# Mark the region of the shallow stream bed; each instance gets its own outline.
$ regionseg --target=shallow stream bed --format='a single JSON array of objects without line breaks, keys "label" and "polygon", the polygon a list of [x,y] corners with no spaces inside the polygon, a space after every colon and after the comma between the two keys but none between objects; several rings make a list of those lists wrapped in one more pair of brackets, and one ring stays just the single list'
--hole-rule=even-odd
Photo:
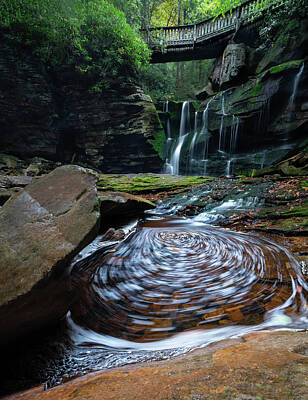
[{"label": "shallow stream bed", "polygon": [[[139,362],[165,359],[220,340],[259,330],[273,330],[283,328],[304,330],[308,328],[308,312],[307,308],[308,286],[299,263],[289,251],[281,245],[265,238],[251,234],[224,229],[210,224],[230,208],[235,209],[235,201],[226,204],[200,216],[185,218],[175,216],[172,207],[159,207],[134,226],[127,227],[128,236],[120,243],[103,243],[100,236],[76,258],[71,273],[73,286],[78,292],[78,298],[56,332],[26,344],[22,343],[11,353],[2,376],[5,383],[3,392],[15,391],[44,382],[46,389],[88,372]],[[240,201],[238,206],[247,209],[259,206],[258,200]]]}]

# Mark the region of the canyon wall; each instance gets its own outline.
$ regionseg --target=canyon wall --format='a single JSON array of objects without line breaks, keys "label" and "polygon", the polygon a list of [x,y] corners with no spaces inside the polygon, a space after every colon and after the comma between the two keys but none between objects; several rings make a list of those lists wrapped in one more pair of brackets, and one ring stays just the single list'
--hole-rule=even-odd
[{"label": "canyon wall", "polygon": [[0,145],[0,152],[14,155],[22,159],[30,159],[35,156],[63,163],[77,163],[91,167],[106,173],[134,173],[147,171],[159,172],[161,168],[161,160],[158,154],[164,134],[151,98],[144,93],[136,81],[130,77],[114,77],[107,79],[101,92],[93,93],[90,89],[93,84],[93,77],[86,73],[80,73],[71,66],[63,65],[57,68],[48,69],[39,59],[28,50],[7,39],[2,39],[0,49],[0,122],[1,126]]}]

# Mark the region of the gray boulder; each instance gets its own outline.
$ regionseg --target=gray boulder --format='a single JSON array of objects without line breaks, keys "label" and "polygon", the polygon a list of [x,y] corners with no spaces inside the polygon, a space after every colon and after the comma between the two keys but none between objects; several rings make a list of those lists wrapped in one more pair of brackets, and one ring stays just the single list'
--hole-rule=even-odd
[{"label": "gray boulder", "polygon": [[10,340],[55,322],[66,313],[73,297],[66,278],[68,274],[68,267],[71,260],[81,249],[93,239],[97,232],[99,221],[99,205],[96,190],[96,177],[87,170],[76,166],[64,166],[56,169],[12,196],[5,204],[0,213],[0,343]]}]

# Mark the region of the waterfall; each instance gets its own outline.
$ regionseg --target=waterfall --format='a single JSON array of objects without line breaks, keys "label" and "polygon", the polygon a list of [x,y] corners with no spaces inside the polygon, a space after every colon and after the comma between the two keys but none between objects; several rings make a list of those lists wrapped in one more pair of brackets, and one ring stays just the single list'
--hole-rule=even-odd
[{"label": "waterfall", "polygon": [[[204,175],[212,171],[216,174],[223,173],[230,178],[236,161],[235,154],[237,151],[239,138],[241,118],[236,115],[227,114],[226,91],[209,99],[202,114],[195,112],[194,119],[194,125],[191,131],[190,120],[190,105],[188,101],[184,101],[182,107],[179,134],[177,139],[171,139],[171,144],[167,158],[165,170],[168,174],[180,174],[180,164],[182,165],[184,158],[186,161],[186,174],[195,175],[195,174]],[[210,143],[211,136],[209,130],[209,114],[211,103],[215,99],[220,103],[221,109],[217,117],[219,138]],[[167,125],[167,147],[170,136]],[[164,106],[164,111],[168,110],[167,102]],[[216,152],[216,158],[213,157]],[[216,144],[216,148],[212,147]]]},{"label": "waterfall", "polygon": [[204,139],[203,156],[201,160],[203,163],[203,175],[205,175],[206,174],[208,158],[208,144],[209,140],[208,123],[208,114],[209,106],[212,100],[212,98],[207,104],[206,108],[203,113],[202,120],[202,129],[200,135],[205,135]]},{"label": "waterfall", "polygon": [[[191,142],[189,151],[188,162],[188,169],[189,173],[192,173],[195,165],[197,165],[198,171],[197,173],[205,175],[207,168],[208,146],[209,140],[208,121],[209,107],[211,103],[216,97],[215,96],[209,100],[202,114],[202,124],[200,130],[198,123],[198,113],[195,114],[195,122],[194,135]],[[203,142],[203,148],[200,153],[198,158],[197,148],[199,142]],[[197,164],[201,164],[199,163],[201,162],[203,166],[199,168]],[[204,135],[204,139],[202,138]]]},{"label": "waterfall", "polygon": [[231,166],[233,159],[229,159],[228,161],[227,159],[226,171],[225,173],[226,177],[231,177]]},{"label": "waterfall", "polygon": [[195,160],[194,159],[195,144],[198,136],[199,131],[198,122],[198,112],[195,112],[194,125],[194,134],[192,140],[190,144],[188,159],[187,163],[188,165],[188,169],[189,173],[192,173],[193,165]]},{"label": "waterfall", "polygon": [[295,98],[296,98],[299,82],[302,74],[304,70],[304,62],[301,66],[300,70],[298,72],[295,77],[293,87],[292,94],[289,101],[287,108],[289,120],[291,119],[291,115],[293,110]]},{"label": "waterfall", "polygon": [[[169,162],[171,146],[172,144],[171,129],[170,116],[168,115],[166,123],[166,135],[167,133],[166,142],[166,148],[165,152],[166,156],[165,164],[163,168],[163,172],[167,174],[171,174],[172,172],[172,167]],[[163,112],[165,113],[169,113],[169,101],[167,100],[163,105]]]},{"label": "waterfall", "polygon": [[219,146],[218,150],[220,151],[224,151],[223,150],[225,139],[225,133],[224,120],[226,115],[225,110],[225,100],[224,93],[222,93],[221,98],[222,96],[221,105],[222,113],[220,126],[219,135]]},{"label": "waterfall", "polygon": [[170,161],[171,173],[171,174],[178,175],[179,173],[179,168],[180,158],[182,147],[186,138],[190,132],[190,105],[189,101],[185,101],[183,104],[182,108],[180,124],[180,128],[178,140],[176,142],[174,146],[174,150],[172,153]]},{"label": "waterfall", "polygon": [[238,135],[240,118],[234,115],[232,117],[232,122],[230,138],[230,142],[229,153],[232,154],[234,153],[237,147]]},{"label": "waterfall", "polygon": [[235,151],[237,147],[238,138],[239,126],[240,118],[232,114],[232,124],[230,133],[229,154],[229,160],[227,160],[226,170],[225,174],[227,178],[231,176],[231,168],[232,162],[236,160],[230,156],[235,153]]}]

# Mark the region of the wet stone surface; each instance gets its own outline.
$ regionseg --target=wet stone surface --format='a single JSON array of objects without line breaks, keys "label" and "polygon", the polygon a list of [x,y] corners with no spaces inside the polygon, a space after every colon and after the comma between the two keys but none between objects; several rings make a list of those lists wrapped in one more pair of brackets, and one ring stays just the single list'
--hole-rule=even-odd
[{"label": "wet stone surface", "polygon": [[[72,274],[72,284],[78,291],[79,297],[58,334],[25,346],[21,344],[19,354],[11,358],[4,371],[5,393],[43,383],[49,388],[88,372],[146,361],[165,359],[184,353],[193,348],[262,329],[291,328],[307,329],[307,283],[300,262],[307,262],[308,246],[303,223],[300,229],[285,230],[261,229],[260,224],[277,224],[293,218],[305,219],[306,179],[259,179],[229,180],[221,179],[197,187],[185,193],[173,193],[174,197],[164,201],[122,242],[104,246],[97,243],[92,249],[102,249],[75,264]],[[276,372],[251,371],[246,373],[249,363],[236,375],[240,386],[230,395],[230,382],[235,385],[233,377],[223,373],[222,360],[230,358],[228,354],[217,359],[219,372],[215,379],[209,371],[195,379],[194,367],[185,363],[156,375],[179,380],[190,376],[194,383],[189,393],[176,387],[159,399],[190,399],[194,397],[215,399],[225,398],[258,397],[246,381],[261,383],[265,378],[284,386],[290,373],[297,376],[298,372],[288,370],[283,378],[275,378]],[[97,398],[90,388],[71,398]],[[121,371],[121,377],[130,376],[126,383],[132,391],[137,377]],[[291,397],[270,397],[271,384],[266,383],[264,399]],[[281,221],[275,214],[280,206],[286,214]],[[141,387],[146,387],[151,378],[144,375]],[[117,390],[114,398],[130,398]],[[146,195],[154,201],[164,195]],[[300,342],[291,347],[304,351]],[[204,385],[212,385],[210,391],[204,392]],[[240,360],[251,357],[240,352]],[[297,395],[300,399],[302,391],[300,382]],[[251,234],[242,233],[246,230],[259,230]],[[212,224],[225,226],[233,230],[219,228]],[[306,356],[292,351],[296,358]],[[132,398],[140,398],[133,390]],[[161,380],[154,382],[159,388]],[[203,382],[201,390],[199,386],[198,381]],[[270,211],[263,217],[264,210]]]}]

